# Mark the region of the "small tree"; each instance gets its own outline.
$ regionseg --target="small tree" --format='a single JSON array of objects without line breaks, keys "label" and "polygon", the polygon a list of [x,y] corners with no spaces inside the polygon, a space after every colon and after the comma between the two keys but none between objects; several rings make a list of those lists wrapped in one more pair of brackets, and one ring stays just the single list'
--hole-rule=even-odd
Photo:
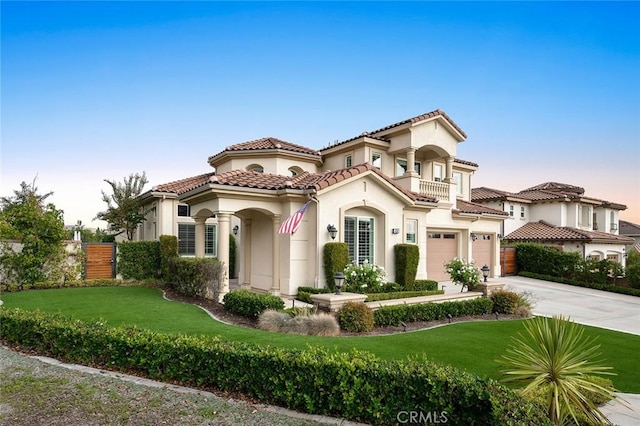
[{"label": "small tree", "polygon": [[66,236],[62,211],[57,209],[52,203],[44,204],[52,192],[42,195],[38,194],[35,179],[32,184],[21,183],[21,189],[14,192],[14,196],[0,198],[0,238],[18,240],[22,246],[22,250],[15,250],[7,246],[3,247],[0,257],[4,273],[21,287],[24,283],[34,283],[50,278],[55,278],[64,259],[65,253],[62,243]]},{"label": "small tree", "polygon": [[137,197],[141,194],[144,187],[148,182],[144,170],[141,175],[137,173],[129,175],[122,183],[104,179],[111,187],[113,194],[109,195],[102,190],[102,199],[107,205],[107,210],[97,214],[96,219],[105,220],[109,225],[109,229],[113,231],[126,232],[127,240],[132,241],[139,224],[145,221],[145,212],[141,210],[141,204]]}]

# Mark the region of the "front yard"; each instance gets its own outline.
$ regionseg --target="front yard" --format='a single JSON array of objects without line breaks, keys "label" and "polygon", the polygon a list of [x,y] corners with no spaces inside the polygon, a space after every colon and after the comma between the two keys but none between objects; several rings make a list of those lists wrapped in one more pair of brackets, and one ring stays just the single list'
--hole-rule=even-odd
[{"label": "front yard", "polygon": [[[201,309],[192,305],[164,300],[159,289],[137,287],[100,287],[96,288],[75,288],[59,290],[44,290],[2,294],[5,309],[18,308],[62,314],[86,321],[105,321],[112,326],[131,325],[169,334],[218,335],[226,339],[289,348],[304,348],[309,345],[321,346],[344,353],[354,348],[371,352],[383,359],[400,359],[423,354],[430,360],[454,366],[479,375],[500,379],[499,366],[493,361],[500,356],[508,345],[511,337],[523,331],[522,320],[507,320],[461,323],[420,331],[381,336],[335,337],[318,337],[280,334],[224,324],[213,320]],[[619,391],[640,394],[640,371],[638,367],[636,354],[640,352],[640,336],[616,332],[586,326],[588,335],[597,337],[605,364],[612,366],[617,374],[612,380]]]}]

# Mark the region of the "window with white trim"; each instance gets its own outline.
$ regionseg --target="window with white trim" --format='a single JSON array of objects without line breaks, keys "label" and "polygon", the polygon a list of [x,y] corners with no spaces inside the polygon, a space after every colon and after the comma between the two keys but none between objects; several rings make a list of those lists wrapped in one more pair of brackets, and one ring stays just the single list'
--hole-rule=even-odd
[{"label": "window with white trim", "polygon": [[525,208],[526,207],[522,206],[520,208],[520,217],[521,219],[525,219]]},{"label": "window with white trim", "polygon": [[373,166],[379,168],[377,169],[381,169],[382,155],[381,153],[377,152],[373,152],[371,157]]},{"label": "window with white trim", "polygon": [[411,244],[416,244],[417,242],[417,220],[413,219],[407,219],[405,222],[405,242]]},{"label": "window with white trim", "polygon": [[439,164],[434,164],[433,169],[433,173],[434,181],[439,182],[443,181],[442,180],[442,176],[443,166]]},{"label": "window with white trim", "polygon": [[514,217],[514,207],[515,206],[511,205],[509,207],[509,215],[510,217]]},{"label": "window with white trim", "polygon": [[421,163],[419,162],[414,162],[414,170],[420,177],[421,175]]},{"label": "window with white trim", "polygon": [[374,218],[366,217],[360,217],[346,216],[344,222],[344,239],[348,247],[349,257],[351,262],[356,262],[361,265],[366,259],[370,263],[374,263]]},{"label": "window with white trim", "polygon": [[190,217],[190,206],[185,204],[179,204],[178,207],[177,215],[180,217]]},{"label": "window with white trim", "polygon": [[591,205],[587,205],[579,204],[578,214],[579,226],[586,227],[591,227],[591,222],[593,215],[593,208]]},{"label": "window with white trim", "polygon": [[405,159],[400,158],[396,158],[396,176],[402,176],[406,173],[407,169],[407,160]]},{"label": "window with white trim", "polygon": [[352,155],[345,155],[345,167],[351,167],[352,165]]},{"label": "window with white trim", "polygon": [[456,185],[456,194],[458,195],[462,195],[463,193],[462,177],[462,173],[460,172],[453,172],[453,180],[455,181]]},{"label": "window with white trim", "polygon": [[[195,224],[178,224],[178,253],[181,255],[195,255]],[[214,224],[205,224],[205,255],[210,256],[217,257],[217,226]]]}]

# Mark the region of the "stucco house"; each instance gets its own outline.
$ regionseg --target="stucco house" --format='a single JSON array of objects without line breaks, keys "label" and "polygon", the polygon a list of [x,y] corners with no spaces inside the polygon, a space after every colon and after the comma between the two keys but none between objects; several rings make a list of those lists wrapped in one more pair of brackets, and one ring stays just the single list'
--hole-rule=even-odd
[{"label": "stucco house", "polygon": [[471,198],[473,202],[503,211],[509,215],[502,225],[501,234],[505,242],[535,242],[557,247],[565,251],[580,252],[584,258],[615,260],[625,266],[625,245],[630,244],[630,238],[619,235],[619,212],[626,209],[625,205],[586,196],[582,187],[556,182],[546,182],[516,193],[484,187],[471,189]]},{"label": "stucco house", "polygon": [[[228,265],[229,233],[235,234],[237,245],[237,270],[238,282],[245,288],[284,296],[296,294],[299,286],[325,287],[322,253],[324,245],[333,240],[328,228],[336,228],[335,240],[347,243],[351,260],[357,262],[369,261],[384,267],[390,280],[394,279],[394,244],[406,243],[419,245],[420,258],[417,277],[423,279],[448,280],[443,264],[454,257],[474,259],[478,266],[489,265],[491,276],[500,276],[498,235],[507,212],[471,202],[471,177],[478,167],[475,163],[458,159],[458,145],[467,139],[463,130],[441,110],[435,110],[316,150],[270,137],[228,146],[222,151],[208,158],[211,172],[156,186],[140,196],[149,215],[136,234],[139,240],[153,240],[164,234],[178,236],[180,254],[188,256],[214,256]],[[278,232],[282,223],[307,204],[298,230],[292,234]],[[221,284],[221,296],[228,292],[228,278]]]},{"label": "stucco house", "polygon": [[619,234],[625,236],[632,238],[635,241],[627,246],[627,252],[632,249],[640,252],[640,225],[628,221],[620,220],[619,223]]}]

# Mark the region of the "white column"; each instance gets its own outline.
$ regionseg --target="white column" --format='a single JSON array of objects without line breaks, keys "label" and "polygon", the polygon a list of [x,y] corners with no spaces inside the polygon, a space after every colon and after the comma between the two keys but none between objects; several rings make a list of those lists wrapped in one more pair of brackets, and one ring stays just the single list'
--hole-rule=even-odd
[{"label": "white column", "polygon": [[280,227],[281,218],[280,215],[274,215],[272,221],[273,225],[272,240],[272,250],[273,254],[272,269],[272,286],[270,290],[271,294],[278,296],[280,295],[280,234],[277,233]]},{"label": "white column", "polygon": [[416,150],[415,148],[411,148],[406,151],[407,163],[407,170],[405,174],[414,176],[418,174],[415,170],[415,154]]},{"label": "white column", "polygon": [[194,217],[195,223],[195,255],[197,258],[201,258],[205,257],[205,224],[206,218]]},{"label": "white column", "polygon": [[248,289],[251,287],[251,243],[251,237],[252,223],[251,219],[243,219],[242,236],[242,240],[244,257],[243,262],[243,288]]},{"label": "white column", "polygon": [[451,183],[454,182],[453,177],[453,167],[454,157],[450,156],[446,158],[446,175],[443,181],[447,183]]},{"label": "white column", "polygon": [[229,292],[229,244],[230,222],[230,213],[222,213],[218,212],[216,215],[218,220],[217,251],[217,255],[218,261],[222,263],[223,267],[223,275],[219,284],[219,301],[222,301],[224,296]]}]

